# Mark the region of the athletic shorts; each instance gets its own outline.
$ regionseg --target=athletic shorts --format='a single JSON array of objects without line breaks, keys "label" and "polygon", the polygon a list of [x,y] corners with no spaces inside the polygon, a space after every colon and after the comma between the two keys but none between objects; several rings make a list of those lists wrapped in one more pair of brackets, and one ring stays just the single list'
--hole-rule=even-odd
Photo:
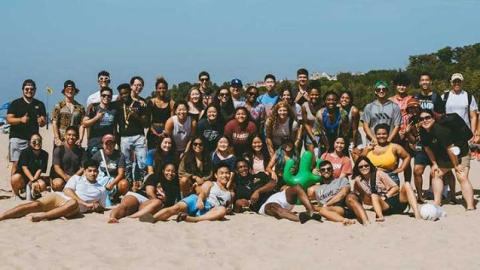
[{"label": "athletic shorts", "polygon": [[388,215],[395,214],[401,214],[404,212],[408,205],[407,203],[403,203],[399,201],[399,195],[392,197],[386,199],[385,202],[391,207],[384,213]]},{"label": "athletic shorts", "polygon": [[9,141],[9,156],[10,162],[17,162],[19,159],[20,154],[23,150],[27,148],[28,146],[29,141],[18,138],[10,138]]},{"label": "athletic shorts", "polygon": [[197,204],[198,196],[199,195],[193,194],[186,197],[181,200],[183,202],[187,205],[187,211],[188,215],[193,216],[199,216],[203,215],[213,208],[214,206],[212,205],[207,201],[204,202],[204,208],[200,210],[200,209],[197,208]]},{"label": "athletic shorts", "polygon": [[125,196],[130,196],[128,195],[135,197],[137,200],[139,204],[141,204],[149,200],[148,198],[140,194],[133,192],[130,191],[126,193]]},{"label": "athletic shorts", "polygon": [[265,210],[266,205],[272,203],[277,204],[282,208],[286,209],[290,211],[294,208],[294,205],[292,205],[287,201],[285,189],[284,191],[278,192],[269,197],[267,201],[261,206],[258,212],[258,213],[262,215],[266,215]]},{"label": "athletic shorts", "polygon": [[[64,204],[70,200],[74,200],[73,199],[63,194],[63,192],[53,192],[37,200],[41,205],[42,209],[42,212],[47,212],[59,207],[63,206]],[[80,210],[78,206],[76,212],[80,212]]]},{"label": "athletic shorts", "polygon": [[414,160],[414,164],[417,165],[430,166],[431,164],[431,162],[429,158],[425,152],[423,151],[415,151]]}]

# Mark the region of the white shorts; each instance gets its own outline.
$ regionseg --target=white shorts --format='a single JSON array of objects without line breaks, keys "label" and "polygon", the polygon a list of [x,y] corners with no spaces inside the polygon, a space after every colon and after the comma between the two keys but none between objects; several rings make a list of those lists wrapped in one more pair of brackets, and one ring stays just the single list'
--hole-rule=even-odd
[{"label": "white shorts", "polygon": [[125,196],[129,196],[128,195],[135,197],[139,203],[140,204],[141,204],[149,200],[148,198],[140,194],[133,192],[130,191],[126,193]]},{"label": "white shorts", "polygon": [[279,205],[281,206],[279,207],[286,209],[290,211],[294,208],[294,205],[288,203],[285,190],[284,191],[278,192],[270,196],[266,202],[261,206],[258,212],[259,214],[266,215],[265,210],[265,206],[270,203],[275,203]]}]

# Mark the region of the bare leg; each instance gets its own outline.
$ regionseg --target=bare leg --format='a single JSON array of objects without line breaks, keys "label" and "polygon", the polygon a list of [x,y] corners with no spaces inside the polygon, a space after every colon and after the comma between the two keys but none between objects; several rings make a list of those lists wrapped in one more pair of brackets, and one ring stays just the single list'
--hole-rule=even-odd
[{"label": "bare leg", "polygon": [[424,202],[423,193],[423,175],[425,168],[425,166],[423,165],[415,165],[414,168],[414,178],[415,186],[417,193],[418,201],[423,203]]},{"label": "bare leg", "polygon": [[405,182],[409,182],[411,181],[412,173],[412,169],[410,164],[408,164],[404,171],[404,176]]},{"label": "bare leg", "polygon": [[76,200],[70,200],[66,202],[66,203],[59,207],[53,209],[47,212],[34,213],[29,215],[32,222],[39,222],[37,221],[56,219],[62,217],[69,217],[74,215],[77,214],[79,208]]},{"label": "bare leg", "polygon": [[346,204],[349,209],[353,211],[358,220],[361,224],[366,225],[369,223],[368,217],[365,210],[359,200],[358,196],[352,193],[351,193],[346,196]]},{"label": "bare leg", "polygon": [[467,210],[473,210],[475,209],[473,193],[473,188],[469,179],[468,180],[469,171],[469,167],[464,167],[464,171],[461,173],[457,173],[457,180],[459,181],[461,188],[463,197],[466,203],[466,206]]},{"label": "bare leg", "polygon": [[414,212],[415,218],[419,219],[421,218],[420,213],[418,208],[418,204],[414,193],[412,188],[409,182],[405,182],[400,188],[399,201],[403,203],[408,202]]},{"label": "bare leg", "polygon": [[432,182],[432,188],[434,196],[434,204],[440,206],[441,206],[442,197],[443,185],[444,187],[442,177],[443,177],[445,172],[446,172],[446,169],[441,169],[440,168],[441,172],[435,172],[433,173]]},{"label": "bare leg", "polygon": [[40,202],[36,201],[32,201],[32,202],[21,204],[9,210],[8,210],[2,214],[0,214],[0,220],[10,219],[15,218],[19,218],[31,213],[41,212],[42,210],[42,206]]},{"label": "bare leg", "polygon": [[457,203],[455,194],[456,192],[456,186],[455,177],[452,171],[453,170],[450,170],[446,172],[443,177],[445,184],[446,182],[449,186],[450,190],[449,198],[452,203]]},{"label": "bare leg", "polygon": [[287,219],[291,221],[297,222],[301,221],[297,215],[290,211],[281,207],[279,204],[273,203],[268,203],[265,207],[265,214],[271,216],[272,216],[278,219]]},{"label": "bare leg", "polygon": [[131,218],[138,218],[142,216],[147,213],[149,213],[153,214],[157,212],[163,207],[163,203],[161,200],[157,199],[151,199],[141,204],[138,211],[129,216]]},{"label": "bare leg", "polygon": [[138,210],[139,206],[139,204],[138,200],[134,196],[128,195],[124,197],[119,205],[112,209],[108,223],[118,223],[118,220],[134,213]]},{"label": "bare leg", "polygon": [[235,205],[234,209],[236,211],[234,212],[241,213],[243,208],[248,207],[250,206],[250,202],[248,200],[244,199],[239,199],[235,201]]},{"label": "bare leg", "polygon": [[222,206],[218,206],[213,208],[203,215],[196,217],[187,216],[185,220],[187,222],[191,222],[193,223],[203,221],[211,221],[220,220],[224,218],[227,212],[226,208]]},{"label": "bare leg", "polygon": [[17,167],[18,161],[13,161],[15,162],[11,162],[11,175],[12,177],[15,173],[17,169]]},{"label": "bare leg", "polygon": [[179,180],[179,185],[181,193],[182,198],[188,196],[192,191],[192,179],[188,177],[181,177]]},{"label": "bare leg", "polygon": [[62,191],[65,184],[65,181],[61,178],[56,178],[52,180],[52,190],[55,191]]},{"label": "bare leg", "polygon": [[382,200],[378,194],[371,194],[372,205],[374,210],[376,214],[376,220],[377,222],[381,222],[385,221],[384,214],[383,216],[383,211],[387,210],[389,209],[389,205],[384,201]]},{"label": "bare leg", "polygon": [[318,186],[318,184],[317,184],[310,186],[307,190],[307,194],[309,199],[311,200],[315,200],[316,199],[315,195],[315,191]]},{"label": "bare leg", "polygon": [[187,207],[186,203],[181,201],[172,206],[161,210],[153,216],[156,222],[157,221],[167,221],[171,216],[176,215],[181,212],[185,212],[186,213],[188,208]]},{"label": "bare leg", "polygon": [[340,222],[344,224],[345,225],[350,225],[355,223],[355,221],[353,220],[346,219],[342,213],[345,211],[339,207],[314,207],[317,212],[328,220],[336,222]]},{"label": "bare leg", "polygon": [[13,174],[11,178],[11,182],[12,190],[15,196],[20,196],[20,192],[24,187],[25,189],[25,183],[24,179],[22,175],[18,173],[14,174]]},{"label": "bare leg", "polygon": [[309,199],[307,195],[300,185],[295,185],[295,186],[287,188],[285,191],[287,202],[293,205],[296,204],[298,198],[309,214],[312,214],[314,211]]}]

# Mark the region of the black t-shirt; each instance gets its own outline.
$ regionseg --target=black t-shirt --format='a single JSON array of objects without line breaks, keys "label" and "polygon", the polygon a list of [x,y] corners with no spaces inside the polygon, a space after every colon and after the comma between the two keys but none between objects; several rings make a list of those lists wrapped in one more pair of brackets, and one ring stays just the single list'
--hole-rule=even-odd
[{"label": "black t-shirt", "polygon": [[9,138],[18,138],[26,140],[29,140],[33,133],[38,133],[39,129],[37,118],[41,116],[46,116],[46,111],[44,103],[36,99],[33,99],[32,102],[28,103],[22,97],[13,101],[10,105],[8,109],[7,114],[13,114],[15,118],[23,117],[26,113],[30,120],[25,124],[11,125]]},{"label": "black t-shirt", "polygon": [[420,91],[415,97],[419,102],[422,109],[426,109],[431,110],[437,113],[441,114],[445,113],[445,107],[440,95],[434,92],[433,91],[431,95],[423,95]]},{"label": "black t-shirt", "polygon": [[148,198],[146,191],[146,186],[151,186],[156,187],[160,184],[165,193],[166,199],[164,203],[166,207],[173,206],[176,202],[180,200],[180,191],[178,182],[178,178],[171,181],[161,178],[159,174],[155,173],[147,177],[140,190],[136,192]]},{"label": "black t-shirt", "polygon": [[22,151],[19,157],[18,165],[16,173],[21,173],[19,174],[25,175],[22,169],[23,166],[26,166],[29,170],[33,177],[34,174],[35,176],[36,171],[40,169],[42,173],[46,173],[47,169],[48,161],[48,153],[42,149],[38,155],[36,155],[31,147],[28,147]]},{"label": "black t-shirt", "polygon": [[83,148],[76,146],[70,149],[62,145],[55,148],[53,152],[53,160],[52,165],[59,165],[63,170],[66,174],[71,176],[75,174],[81,167],[87,156]]},{"label": "black t-shirt", "polygon": [[223,131],[224,127],[223,124],[218,121],[212,124],[206,119],[201,119],[198,124],[197,129],[197,133],[205,139],[205,148],[208,152],[212,152],[216,149],[216,145],[218,141],[223,134],[224,130]]},{"label": "black t-shirt", "polygon": [[99,103],[91,105],[89,109],[88,116],[91,119],[96,116],[97,112],[101,111],[105,112],[103,118],[97,121],[94,125],[90,127],[89,138],[93,138],[102,137],[107,134],[116,134],[116,129],[118,121],[119,112],[117,107],[113,104],[109,104],[108,108],[101,108]]},{"label": "black t-shirt", "polygon": [[419,130],[420,132],[421,141],[422,145],[427,146],[431,148],[437,160],[446,161],[446,162],[450,161],[447,153],[447,149],[450,145],[454,145],[460,148],[460,155],[457,157],[462,157],[468,154],[469,149],[468,142],[464,141],[460,141],[456,140],[455,135],[455,131],[450,130],[448,127],[435,123],[432,128],[430,132],[426,132],[423,128]]},{"label": "black t-shirt", "polygon": [[[137,101],[132,101],[126,105],[122,102],[115,102],[115,105],[120,113],[118,118],[119,132],[121,137],[133,136],[138,135],[144,135],[144,127],[142,123],[141,118],[146,116],[147,111],[147,107],[141,103]],[[125,120],[127,115],[128,119],[128,125]]]}]

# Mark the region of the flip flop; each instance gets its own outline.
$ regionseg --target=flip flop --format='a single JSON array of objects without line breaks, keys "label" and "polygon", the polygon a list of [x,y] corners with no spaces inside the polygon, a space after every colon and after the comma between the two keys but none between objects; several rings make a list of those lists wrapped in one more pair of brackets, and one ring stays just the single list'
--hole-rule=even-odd
[{"label": "flip flop", "polygon": [[314,213],[311,215],[311,219],[315,220],[319,222],[323,222],[322,220],[322,216],[318,213]]},{"label": "flip flop", "polygon": [[300,223],[303,224],[305,223],[312,218],[309,214],[305,212],[301,212],[299,215]]},{"label": "flip flop", "polygon": [[185,213],[182,212],[178,214],[176,220],[178,222],[185,221],[188,215]]}]

